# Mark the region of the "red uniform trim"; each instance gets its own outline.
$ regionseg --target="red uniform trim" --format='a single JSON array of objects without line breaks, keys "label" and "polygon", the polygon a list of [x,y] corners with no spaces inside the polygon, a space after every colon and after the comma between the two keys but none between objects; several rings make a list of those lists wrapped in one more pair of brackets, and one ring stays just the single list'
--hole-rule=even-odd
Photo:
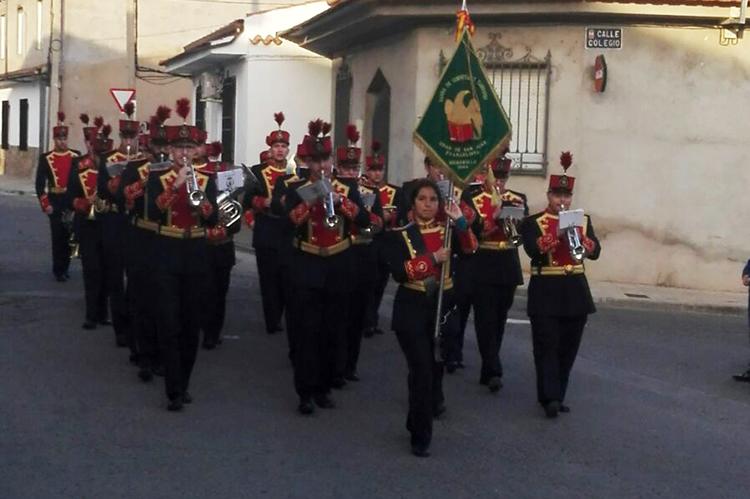
[{"label": "red uniform trim", "polygon": [[405,268],[409,282],[421,281],[423,280],[435,272],[435,268],[432,262],[432,259],[430,255],[421,255],[405,262]]},{"label": "red uniform trim", "polygon": [[359,207],[352,201],[348,197],[343,197],[340,206],[340,210],[348,219],[353,221],[356,217],[359,212]]},{"label": "red uniform trim", "polygon": [[300,226],[307,221],[310,215],[309,208],[306,202],[302,202],[290,212],[290,218],[295,226]]},{"label": "red uniform trim", "polygon": [[244,216],[245,222],[248,227],[252,229],[254,224],[254,214],[252,210],[246,210],[244,214]]},{"label": "red uniform trim", "polygon": [[163,212],[165,211],[177,201],[178,195],[172,188],[174,181],[170,179],[166,181],[166,189],[158,196],[156,200],[156,204],[159,210]]},{"label": "red uniform trim", "polygon": [[588,253],[590,253],[594,252],[595,248],[595,242],[584,235],[581,240],[582,244]]},{"label": "red uniform trim", "polygon": [[90,201],[86,198],[82,197],[83,198],[76,198],[73,202],[73,206],[75,210],[80,213],[88,213],[89,209],[90,209],[91,205]]},{"label": "red uniform trim", "polygon": [[265,203],[268,198],[264,197],[258,196],[253,199],[252,203],[252,207],[256,212],[260,212],[266,209]]},{"label": "red uniform trim", "polygon": [[213,242],[217,242],[226,239],[227,235],[227,229],[222,225],[217,225],[216,227],[206,228],[206,236],[207,240]]},{"label": "red uniform trim", "polygon": [[559,239],[555,237],[551,234],[547,233],[537,239],[537,245],[541,253],[547,253],[555,249],[560,243]]},{"label": "red uniform trim", "polygon": [[456,230],[459,240],[461,246],[464,253],[469,254],[476,252],[479,246],[479,243],[475,235],[472,230],[468,229],[466,230]]},{"label": "red uniform trim", "polygon": [[49,199],[47,195],[48,194],[42,194],[39,198],[39,200],[42,210],[45,211],[51,206]]},{"label": "red uniform trim", "polygon": [[460,202],[460,208],[463,215],[467,221],[470,226],[473,223],[476,217],[476,213],[474,209],[465,202]]},{"label": "red uniform trim", "polygon": [[205,219],[209,218],[213,213],[213,207],[211,203],[209,201],[205,200],[200,206],[199,208],[201,216]]},{"label": "red uniform trim", "polygon": [[113,196],[115,194],[119,185],[121,179],[120,175],[116,177],[112,178],[108,181],[107,186],[107,187],[109,191]]}]

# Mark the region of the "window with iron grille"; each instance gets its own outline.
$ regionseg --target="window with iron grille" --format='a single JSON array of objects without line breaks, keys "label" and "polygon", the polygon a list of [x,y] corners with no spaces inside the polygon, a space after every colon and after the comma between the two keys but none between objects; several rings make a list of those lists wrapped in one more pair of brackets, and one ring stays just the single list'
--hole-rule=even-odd
[{"label": "window with iron grille", "polygon": [[28,99],[20,99],[19,116],[19,150],[25,151],[28,150],[28,116],[29,106]]},{"label": "window with iron grille", "polygon": [[501,33],[489,34],[490,42],[487,46],[477,49],[477,53],[487,69],[488,75],[512,124],[512,133],[509,156],[512,160],[512,168],[516,173],[545,176],[547,164],[547,143],[551,55],[549,51],[544,59],[539,59],[531,55],[530,48],[523,57],[514,59],[513,50],[500,44]]},{"label": "window with iron grille", "polygon": [[9,101],[2,101],[2,120],[1,141],[1,145],[2,149],[9,149],[9,137],[10,105]]},{"label": "window with iron grille", "polygon": [[236,77],[227,77],[223,83],[221,98],[222,98],[222,159],[230,163],[234,162],[235,142],[235,115],[236,93]]}]

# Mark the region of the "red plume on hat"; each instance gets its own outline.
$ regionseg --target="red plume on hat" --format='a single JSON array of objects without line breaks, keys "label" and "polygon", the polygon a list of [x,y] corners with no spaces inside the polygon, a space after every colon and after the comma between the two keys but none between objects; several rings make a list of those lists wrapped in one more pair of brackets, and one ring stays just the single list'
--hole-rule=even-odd
[{"label": "red plume on hat", "polygon": [[323,122],[320,118],[309,122],[308,127],[308,133],[310,137],[315,138],[320,134],[323,126]]},{"label": "red plume on hat", "polygon": [[152,115],[149,120],[149,130],[154,130],[158,128],[162,125],[162,122],[158,115]]},{"label": "red plume on hat", "polygon": [[560,159],[560,163],[565,173],[567,173],[568,168],[572,165],[573,160],[573,156],[570,152],[566,151],[561,154]]},{"label": "red plume on hat", "polygon": [[104,119],[100,116],[98,116],[94,118],[94,126],[98,128],[101,128],[104,124]]},{"label": "red plume on hat", "polygon": [[187,117],[189,116],[191,107],[190,100],[186,98],[182,98],[176,101],[176,111],[179,116],[183,118],[183,122],[186,123],[187,121]]},{"label": "red plume on hat", "polygon": [[156,112],[156,116],[162,124],[166,122],[171,116],[171,109],[166,106],[162,105],[158,107]]},{"label": "red plume on hat", "polygon": [[102,135],[105,137],[103,138],[108,138],[110,135],[112,131],[112,129],[111,125],[107,124],[108,125],[104,125],[102,129]]},{"label": "red plume on hat", "polygon": [[59,124],[63,124],[65,120],[66,116],[66,115],[64,112],[60,111],[58,111],[57,116],[58,122]]},{"label": "red plume on hat", "polygon": [[351,146],[355,146],[360,139],[361,135],[357,128],[355,124],[349,124],[347,126],[346,131],[347,137],[349,141]]},{"label": "red plume on hat", "polygon": [[331,123],[325,122],[322,123],[321,131],[323,136],[327,135],[331,132],[332,128],[332,127]]},{"label": "red plume on hat", "polygon": [[221,155],[223,150],[222,143],[219,141],[214,141],[209,144],[209,147],[211,152],[213,156],[217,156]]},{"label": "red plume on hat", "polygon": [[86,126],[88,126],[90,119],[88,114],[86,113],[81,113],[79,116],[80,121]]},{"label": "red plume on hat", "polygon": [[285,120],[285,117],[282,111],[274,114],[274,119],[278,125],[280,130],[282,125]]},{"label": "red plume on hat", "polygon": [[371,148],[373,155],[377,156],[380,152],[382,149],[382,145],[380,141],[374,140],[373,142],[372,140]]},{"label": "red plume on hat", "polygon": [[135,103],[132,101],[128,101],[123,107],[123,111],[127,116],[128,118],[132,118],[133,115],[135,111]]}]

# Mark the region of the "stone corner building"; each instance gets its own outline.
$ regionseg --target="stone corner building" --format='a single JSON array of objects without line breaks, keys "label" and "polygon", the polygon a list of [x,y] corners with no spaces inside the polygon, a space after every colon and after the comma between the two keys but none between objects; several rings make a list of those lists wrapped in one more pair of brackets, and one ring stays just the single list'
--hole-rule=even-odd
[{"label": "stone corner building", "polygon": [[[477,29],[473,40],[514,126],[511,148],[515,160],[511,188],[528,193],[532,211],[544,208],[547,174],[557,172],[560,152],[569,149],[575,157],[571,172],[578,180],[574,205],[585,209],[592,217],[605,250],[604,258],[590,265],[589,272],[595,279],[711,290],[742,290],[738,275],[750,253],[750,240],[739,222],[750,218],[750,162],[747,143],[750,106],[750,37],[742,38],[740,1],[719,0],[579,1],[469,1],[469,9]],[[422,174],[421,155],[412,142],[412,130],[431,97],[442,68],[454,48],[455,13],[461,2],[436,0],[341,0],[324,12],[281,35],[307,49],[333,59],[335,141],[344,141],[342,130],[349,121],[361,124],[365,145],[372,139],[382,140],[389,157],[389,179],[398,183]],[[595,60],[602,54],[607,62],[607,84],[603,94],[595,90]]]}]

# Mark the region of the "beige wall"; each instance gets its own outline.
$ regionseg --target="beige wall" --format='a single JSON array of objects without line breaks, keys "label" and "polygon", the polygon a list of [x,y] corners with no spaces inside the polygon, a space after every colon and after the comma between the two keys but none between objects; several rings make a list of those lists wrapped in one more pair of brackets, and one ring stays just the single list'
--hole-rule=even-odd
[{"label": "beige wall", "polygon": [[[739,222],[750,217],[746,191],[750,181],[750,160],[747,155],[747,111],[750,107],[750,52],[747,39],[732,47],[719,47],[717,30],[664,28],[624,27],[624,48],[620,51],[606,51],[610,77],[605,95],[595,94],[592,79],[594,58],[603,51],[584,50],[584,25],[511,28],[479,27],[473,41],[477,47],[488,44],[488,33],[502,32],[502,43],[520,56],[528,46],[536,57],[543,58],[549,49],[552,54],[552,81],[550,91],[549,172],[557,173],[559,152],[570,149],[576,159],[570,172],[578,178],[575,202],[592,216],[604,249],[602,260],[589,266],[590,275],[596,279],[704,289],[741,290],[738,277],[749,252],[747,234]],[[416,86],[393,95],[392,129],[398,126],[409,133],[392,134],[391,147],[401,161],[389,162],[401,179],[421,174],[421,156],[412,145],[411,131],[432,94],[438,78],[437,63],[440,49],[449,57],[455,45],[448,29],[422,29],[416,31],[419,58],[407,59],[408,52],[391,52],[390,62],[381,60],[388,44],[356,53],[351,65],[355,84],[352,107],[355,116],[365,98],[357,80],[368,81],[376,66],[392,64],[417,68]],[[528,194],[532,210],[543,209],[547,179],[516,176],[510,186]],[[416,102],[403,97],[412,93]]]}]

